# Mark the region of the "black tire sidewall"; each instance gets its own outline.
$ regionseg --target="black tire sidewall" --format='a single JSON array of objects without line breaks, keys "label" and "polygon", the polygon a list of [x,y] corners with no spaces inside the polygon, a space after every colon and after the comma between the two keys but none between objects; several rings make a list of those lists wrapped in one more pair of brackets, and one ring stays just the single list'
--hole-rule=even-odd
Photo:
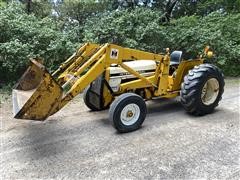
[{"label": "black tire sidewall", "polygon": [[[211,113],[218,104],[222,97],[222,95],[224,91],[224,75],[223,75],[221,70],[215,66],[211,64],[202,64],[198,66],[196,66],[191,70],[189,72],[184,78],[184,81],[181,86],[181,93],[180,91],[181,98],[181,102],[185,110],[189,113],[197,116]],[[218,81],[219,85],[219,90],[218,95],[214,102],[211,104],[207,105],[202,102],[201,93],[202,95],[202,90],[206,82],[211,78],[215,78]]]},{"label": "black tire sidewall", "polygon": [[[145,119],[147,112],[147,110],[145,102],[141,97],[135,96],[130,96],[122,100],[117,104],[115,109],[114,110],[112,118],[114,127],[120,132],[130,132],[136,130],[140,128],[142,124]],[[121,118],[121,113],[124,107],[129,104],[133,104],[132,103],[137,105],[138,106],[140,110],[140,114],[138,119],[134,124],[130,125],[126,125],[122,123]]]}]

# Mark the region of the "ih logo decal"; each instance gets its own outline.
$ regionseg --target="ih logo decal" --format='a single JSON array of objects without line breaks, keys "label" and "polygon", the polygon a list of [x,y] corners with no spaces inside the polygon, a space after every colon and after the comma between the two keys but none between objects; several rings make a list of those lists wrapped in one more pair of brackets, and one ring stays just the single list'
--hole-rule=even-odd
[{"label": "ih logo decal", "polygon": [[118,59],[119,50],[117,49],[111,49],[110,56],[111,59]]}]

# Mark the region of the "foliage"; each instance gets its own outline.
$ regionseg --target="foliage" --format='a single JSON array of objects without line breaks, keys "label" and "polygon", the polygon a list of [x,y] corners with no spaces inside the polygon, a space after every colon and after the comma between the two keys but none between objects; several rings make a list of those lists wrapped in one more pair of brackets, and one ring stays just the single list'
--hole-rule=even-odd
[{"label": "foliage", "polygon": [[170,47],[174,49],[183,49],[188,55],[192,56],[198,52],[202,49],[204,45],[210,45],[214,51],[215,55],[213,62],[220,66],[224,70],[226,74],[235,76],[240,75],[240,37],[240,24],[238,23],[240,20],[240,14],[230,15],[219,13],[211,13],[210,15],[200,18],[196,16],[186,17],[181,18],[172,22],[168,29],[170,36]]},{"label": "foliage", "polygon": [[197,0],[192,1],[184,0],[178,2],[173,12],[173,17],[169,23],[163,23],[162,19],[169,2],[173,4],[174,0],[166,0],[162,1],[154,0],[136,0],[133,6],[125,3],[131,1],[117,0],[101,0],[97,1],[93,0],[54,1],[48,0],[41,1],[33,0],[31,6],[32,11],[29,15],[26,11],[26,3],[11,3],[1,0],[0,5],[0,84],[14,81],[19,78],[27,66],[30,57],[41,57],[45,59],[45,64],[50,71],[56,68],[82,43],[87,41],[99,43],[113,43],[128,47],[140,49],[155,52],[163,52],[165,47],[169,47],[173,50],[183,50],[186,57],[192,57],[197,55],[206,45],[210,45],[214,49],[215,55],[213,62],[222,68],[227,75],[240,76],[240,20],[239,5],[240,0],[229,0],[231,1],[219,0],[215,1]]},{"label": "foliage", "polygon": [[32,7],[31,11],[33,12],[35,16],[43,18],[49,16],[51,14],[52,10],[52,5],[51,1],[47,0],[32,0]]},{"label": "foliage", "polygon": [[[85,25],[84,28],[85,29],[84,34],[84,41],[90,41],[100,43],[107,43],[105,42],[113,43],[133,48],[148,49],[153,49],[155,46],[157,40],[158,42],[158,38],[165,36],[161,34],[161,29],[155,29],[160,22],[161,14],[163,13],[151,11],[150,9],[142,8],[138,8],[132,11],[127,10],[117,11],[113,13],[105,13],[100,17],[102,18],[96,17],[91,18]],[[149,43],[151,40],[151,46]]]},{"label": "foliage", "polygon": [[86,41],[91,41],[99,43],[103,43],[110,42],[125,46],[156,52],[161,52],[164,48],[169,47],[174,50],[174,49],[183,50],[186,58],[197,56],[199,52],[203,50],[206,45],[210,45],[214,51],[216,55],[213,62],[222,67],[227,74],[232,75],[240,75],[240,41],[239,43],[240,35],[240,14],[227,15],[219,12],[212,13],[204,17],[193,16],[187,17],[187,16],[174,20],[169,24],[161,24],[160,20],[161,16],[160,12],[144,8],[137,8],[129,12],[128,10],[124,10],[117,12],[105,14],[97,21],[96,18],[92,18],[85,26],[84,39]]},{"label": "foliage", "polygon": [[0,0],[0,7],[5,7],[7,5],[6,0]]},{"label": "foliage", "polygon": [[29,57],[41,57],[45,59],[45,64],[51,69],[56,67],[56,65],[63,61],[73,52],[76,47],[76,44],[72,43],[68,35],[64,33],[59,32],[54,22],[50,19],[46,18],[39,20],[35,16],[31,15],[27,15],[22,8],[18,6],[12,5],[7,8],[0,11],[0,62],[1,82],[8,82],[17,79],[24,70],[29,61]]}]

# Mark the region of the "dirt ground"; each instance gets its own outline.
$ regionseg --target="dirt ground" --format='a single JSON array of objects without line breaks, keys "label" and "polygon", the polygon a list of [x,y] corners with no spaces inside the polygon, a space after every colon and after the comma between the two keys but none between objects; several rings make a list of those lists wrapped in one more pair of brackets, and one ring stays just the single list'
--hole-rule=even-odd
[{"label": "dirt ground", "polygon": [[156,100],[147,102],[148,110],[148,115],[141,129],[132,133],[120,134],[112,127],[108,119],[108,110],[100,112],[92,112],[88,110],[83,103],[81,98],[78,97],[59,112],[43,122],[39,122],[24,120],[17,120],[12,118],[12,109],[10,100],[5,100],[0,109],[1,127],[1,170],[0,174],[3,179],[87,179],[204,179],[240,179],[240,102],[240,83],[239,79],[231,79],[226,81],[225,93],[220,104],[213,114],[208,115],[201,117],[194,117],[185,113],[178,99],[170,100]]}]

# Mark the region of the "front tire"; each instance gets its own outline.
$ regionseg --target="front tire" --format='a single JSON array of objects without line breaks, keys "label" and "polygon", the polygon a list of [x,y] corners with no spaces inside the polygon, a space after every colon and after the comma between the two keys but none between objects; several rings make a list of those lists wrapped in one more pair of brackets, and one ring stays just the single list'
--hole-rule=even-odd
[{"label": "front tire", "polygon": [[145,102],[142,97],[133,93],[127,93],[120,95],[117,99],[116,98],[112,104],[111,104],[109,112],[109,118],[111,122],[112,120],[113,125],[119,132],[124,133],[134,131],[140,128],[146,116],[147,110]]},{"label": "front tire", "polygon": [[180,94],[181,96],[181,102],[185,110],[189,113],[195,115],[202,115],[210,113],[214,110],[216,106],[218,106],[219,101],[222,99],[222,95],[224,91],[224,77],[220,69],[213,65],[209,64],[202,64],[198,66],[196,66],[191,70],[189,72],[184,78],[184,82],[182,83],[181,88]]}]

